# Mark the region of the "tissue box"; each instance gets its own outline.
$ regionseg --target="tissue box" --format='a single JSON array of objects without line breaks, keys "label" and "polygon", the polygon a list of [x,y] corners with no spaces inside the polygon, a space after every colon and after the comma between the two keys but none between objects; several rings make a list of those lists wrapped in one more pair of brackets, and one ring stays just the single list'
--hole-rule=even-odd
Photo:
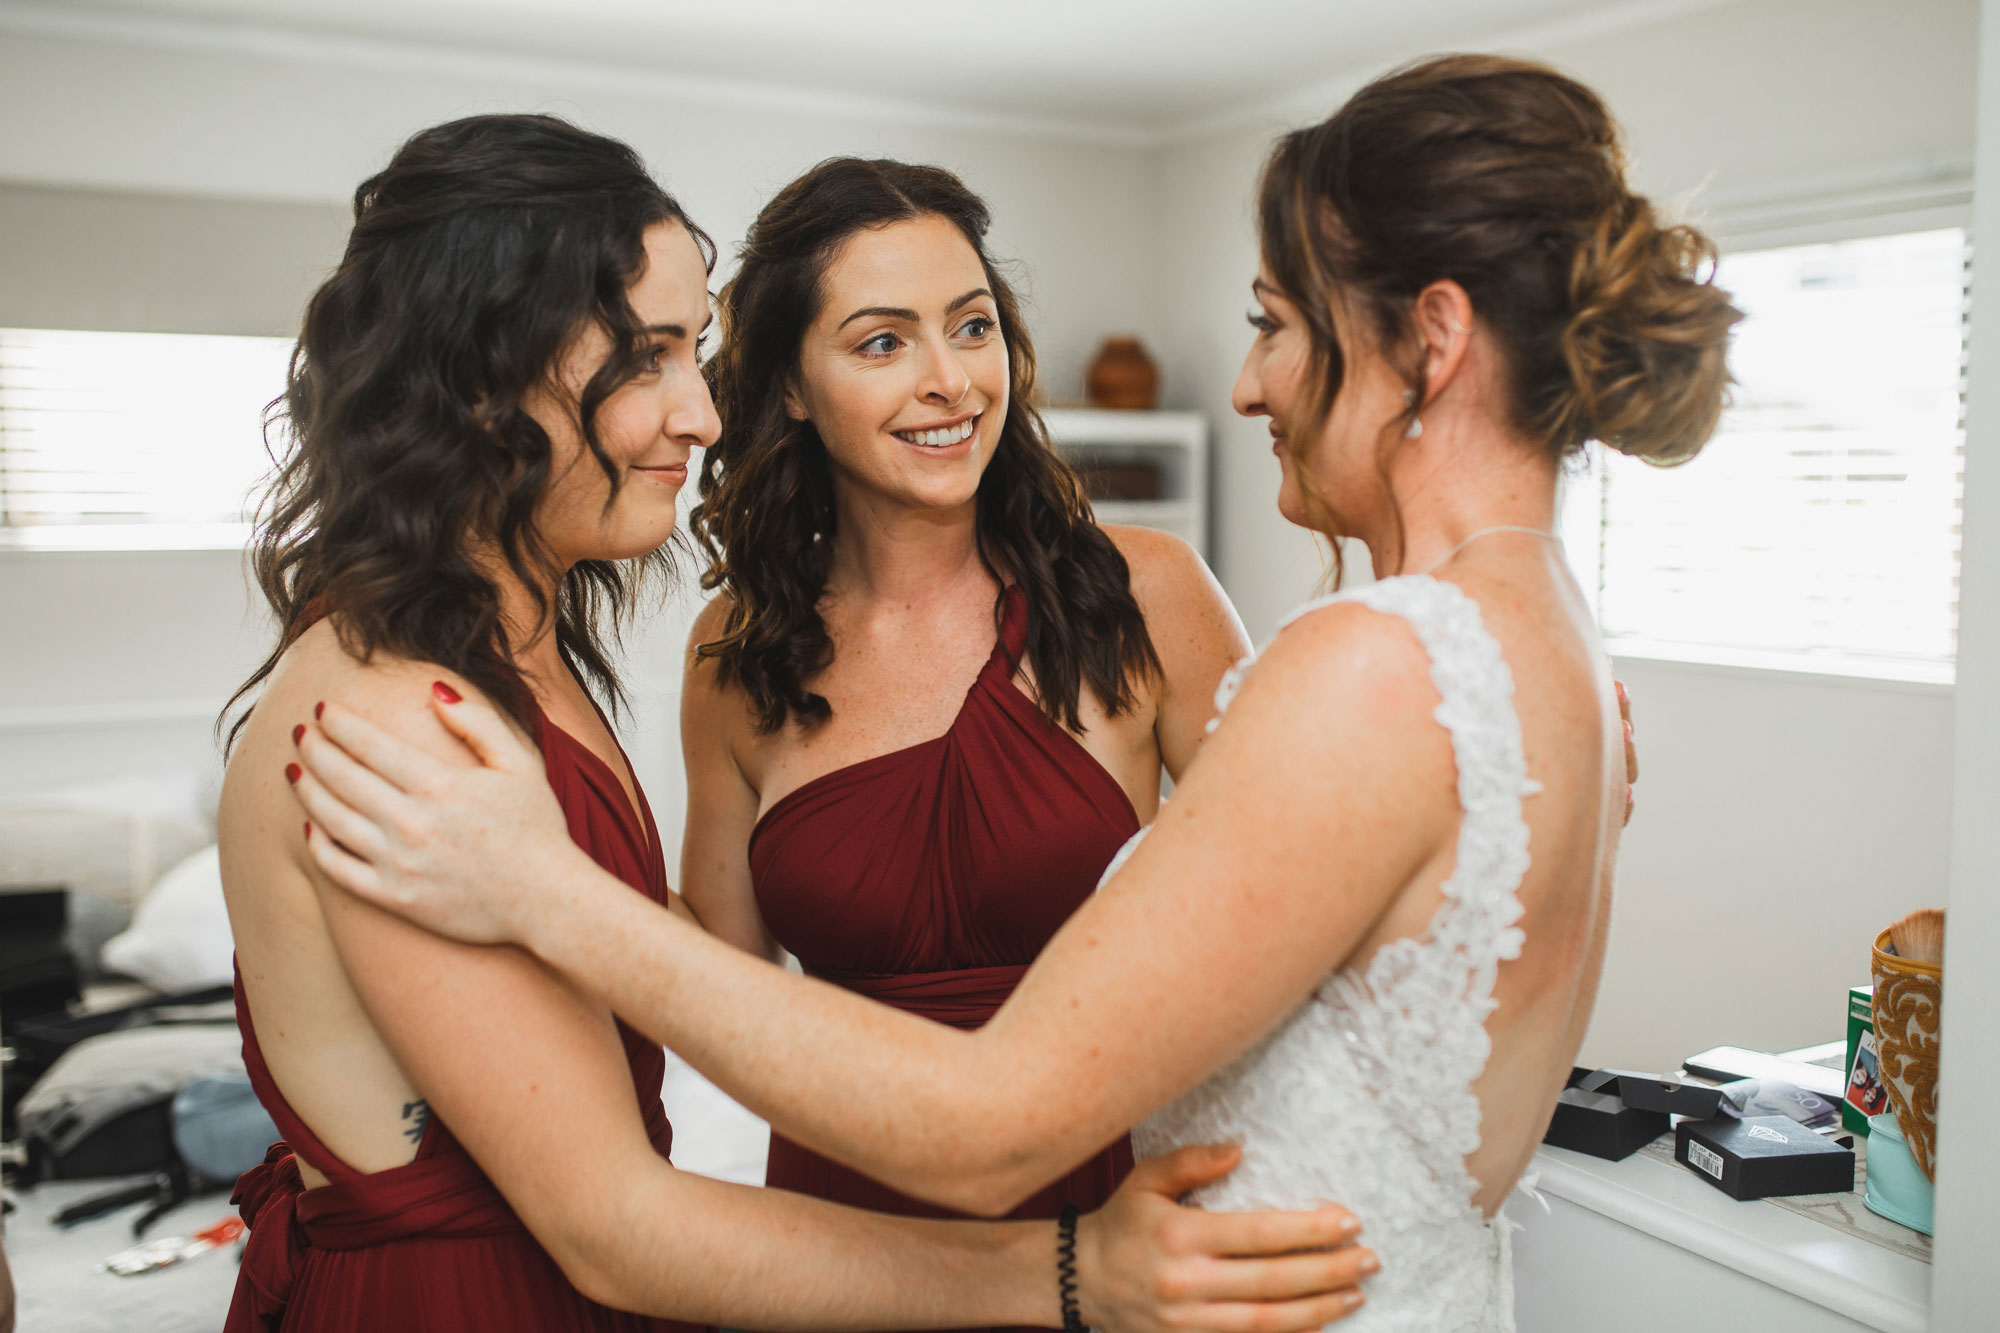
[{"label": "tissue box", "polygon": [[1869,1134],[1868,1118],[1889,1110],[1887,1089],[1880,1073],[1872,1013],[1873,985],[1850,988],[1847,1030],[1847,1079],[1841,1106],[1841,1121],[1844,1128],[1865,1137]]},{"label": "tissue box", "polygon": [[1777,1196],[1850,1192],[1854,1187],[1855,1153],[1784,1116],[1757,1116],[1744,1119],[1727,1118],[1682,1122],[1677,1129],[1675,1158],[1734,1198],[1748,1200]]},{"label": "tissue box", "polygon": [[1623,1159],[1667,1131],[1670,1121],[1666,1113],[1632,1108],[1617,1093],[1621,1077],[1650,1078],[1615,1070],[1587,1070],[1576,1066],[1559,1098],[1543,1142],[1613,1161]]}]

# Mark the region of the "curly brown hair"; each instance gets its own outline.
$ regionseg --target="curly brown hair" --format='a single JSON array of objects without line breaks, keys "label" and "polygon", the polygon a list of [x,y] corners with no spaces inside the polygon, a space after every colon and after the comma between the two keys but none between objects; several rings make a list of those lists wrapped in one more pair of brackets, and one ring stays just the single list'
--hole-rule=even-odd
[{"label": "curly brown hair", "polygon": [[[1713,283],[1714,245],[1696,228],[1664,224],[1649,201],[1629,190],[1621,134],[1601,99],[1584,85],[1536,62],[1486,55],[1449,55],[1413,63],[1367,84],[1326,121],[1281,137],[1266,163],[1259,191],[1260,245],[1265,266],[1306,323],[1317,379],[1308,417],[1289,432],[1300,448],[1323,425],[1344,378],[1334,316],[1343,303],[1373,321],[1372,332],[1413,393],[1398,426],[1407,426],[1425,401],[1426,375],[1410,322],[1416,297],[1435,280],[1458,282],[1508,358],[1513,426],[1561,460],[1592,440],[1662,466],[1690,460],[1712,435],[1726,400],[1728,335],[1742,315]],[[1388,456],[1404,432],[1391,428],[1378,462],[1386,481]]]},{"label": "curly brown hair", "polygon": [[798,380],[803,336],[823,308],[822,279],[845,242],[859,231],[934,216],[951,222],[979,255],[1010,357],[1010,399],[1001,435],[975,499],[978,553],[997,581],[1021,587],[1029,610],[1023,658],[1032,668],[1040,709],[1054,722],[1080,731],[1079,694],[1086,683],[1113,716],[1135,703],[1133,681],[1159,671],[1159,660],[1136,602],[1124,556],[1095,522],[1078,476],[1054,451],[1032,401],[1037,363],[1014,294],[985,248],[989,209],[955,175],[939,167],[839,157],[821,163],[781,190],[759,214],[741,248],[741,268],[721,293],[722,348],[709,367],[710,383],[723,424],[721,439],[705,453],[691,529],[710,561],[702,586],[725,593],[728,607],[721,637],[696,647],[697,657],[717,662],[723,679],[744,691],[760,730],[775,731],[794,719],[810,728],[831,717],[830,703],[807,684],[833,661],[833,644],[819,611],[838,537],[832,471],[816,429],[785,412],[785,388]]},{"label": "curly brown hair", "polygon": [[712,269],[715,248],[627,145],[544,115],[476,115],[419,132],[355,192],[353,229],[340,265],[309,301],[284,395],[269,411],[266,427],[288,441],[260,511],[251,565],[282,633],[275,648],[225,706],[224,716],[261,683],[316,612],[330,610],[344,649],[364,662],[378,649],[456,670],[526,725],[531,707],[503,630],[500,591],[478,548],[494,549],[531,593],[565,660],[616,707],[620,686],[605,645],[646,572],[665,572],[666,548],[638,562],[583,561],[561,572],[534,524],[553,466],[551,440],[523,403],[530,391],[547,384],[559,356],[593,321],[610,335],[611,349],[574,404],[584,442],[616,491],[618,472],[596,436],[597,410],[643,367],[647,338],[625,295],[644,270],[646,229],[670,220],[686,227]]}]

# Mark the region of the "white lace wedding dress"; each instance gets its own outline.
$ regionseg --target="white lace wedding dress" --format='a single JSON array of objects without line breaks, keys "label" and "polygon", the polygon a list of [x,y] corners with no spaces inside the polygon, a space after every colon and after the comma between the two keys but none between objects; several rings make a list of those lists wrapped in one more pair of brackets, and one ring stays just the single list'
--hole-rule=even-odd
[{"label": "white lace wedding dress", "polygon": [[[1511,1264],[1505,1219],[1487,1220],[1471,1203],[1477,1185],[1463,1163],[1480,1142],[1480,1109],[1472,1089],[1491,1052],[1483,1022],[1492,1011],[1496,964],[1520,953],[1518,889],[1530,860],[1521,800],[1539,788],[1527,778],[1511,674],[1475,603],[1455,586],[1421,575],[1396,577],[1307,605],[1291,619],[1334,601],[1354,601],[1408,621],[1430,656],[1432,680],[1443,699],[1435,714],[1453,740],[1462,817],[1456,866],[1426,935],[1385,945],[1362,969],[1342,967],[1251,1050],[1133,1130],[1135,1151],[1145,1158],[1191,1143],[1235,1142],[1245,1149],[1241,1166],[1192,1201],[1217,1210],[1299,1207],[1330,1199],[1349,1207],[1363,1222],[1362,1242],[1378,1254],[1382,1270],[1364,1284],[1368,1304],[1337,1328],[1347,1333],[1369,1330],[1513,1330]],[[1217,710],[1225,709],[1244,667],[1237,667],[1218,690]],[[1106,872],[1107,878],[1137,843],[1136,836]]]}]

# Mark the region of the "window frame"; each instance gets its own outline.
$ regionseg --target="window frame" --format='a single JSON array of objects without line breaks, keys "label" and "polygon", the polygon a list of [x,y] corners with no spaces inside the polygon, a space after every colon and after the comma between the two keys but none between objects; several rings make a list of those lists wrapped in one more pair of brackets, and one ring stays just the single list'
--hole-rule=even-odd
[{"label": "window frame", "polygon": [[[1713,217],[1696,220],[1715,241],[1722,255],[1849,241],[1955,227],[1964,229],[1968,249],[1974,240],[1970,177],[1961,173],[1885,192],[1793,196],[1774,204],[1750,204],[1718,209]],[[1950,693],[1957,681],[1957,663],[1926,662],[1852,654],[1813,659],[1798,654],[1623,637],[1605,642],[1609,656],[1696,670],[1811,683],[1869,684],[1924,693]],[[1595,581],[1580,579],[1594,617],[1598,612]],[[1578,530],[1563,520],[1566,510],[1559,492],[1558,531],[1568,535]],[[1578,474],[1566,473],[1562,481],[1565,490]],[[1594,560],[1578,574],[1597,569]]]},{"label": "window frame", "polygon": [[[254,509],[254,498],[273,474],[274,466],[266,456],[263,479],[254,486],[242,520],[177,520],[150,522],[68,523],[15,525],[0,519],[0,561],[11,555],[227,551],[245,551],[253,540],[256,524],[247,509]],[[72,335],[250,339],[289,346],[296,343],[295,335],[220,333],[210,330],[176,330],[157,328],[86,328],[21,325],[22,331]],[[282,381],[273,390],[282,392]]]}]

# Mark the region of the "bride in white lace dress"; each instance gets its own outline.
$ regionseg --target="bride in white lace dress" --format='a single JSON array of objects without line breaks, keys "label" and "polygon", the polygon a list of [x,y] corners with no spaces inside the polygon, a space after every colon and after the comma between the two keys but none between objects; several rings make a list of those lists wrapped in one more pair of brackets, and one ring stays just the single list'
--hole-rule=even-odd
[{"label": "bride in white lace dress", "polygon": [[[314,855],[332,880],[427,927],[470,940],[517,942],[680,1054],[792,1138],[908,1193],[996,1215],[1132,1126],[1142,1154],[1198,1141],[1242,1144],[1241,1165],[1194,1200],[1214,1210],[1338,1200],[1353,1210],[1380,1265],[1352,1327],[1435,1330],[1513,1327],[1503,1205],[1533,1153],[1585,1030],[1598,977],[1626,788],[1621,727],[1605,656],[1553,535],[1559,469],[1589,439],[1659,462],[1691,457],[1717,422],[1733,308],[1701,270],[1710,248],[1628,192],[1616,128],[1592,92],[1539,65],[1488,57],[1446,57],[1378,79],[1326,122],[1281,139],[1260,184],[1256,335],[1234,394],[1239,412],[1268,420],[1287,520],[1365,542],[1379,582],[1302,607],[1259,658],[1224,683],[1226,711],[1154,827],[1120,854],[1096,896],[1057,935],[998,1016],[974,1034],[930,1024],[750,959],[609,883],[566,842],[535,756],[478,703],[436,705],[485,766],[437,765],[333,701],[302,744]],[[1303,1255],[1262,1267],[1259,1296],[1304,1289],[1326,1256]],[[1098,1237],[1079,1235],[1080,1317],[1088,1317]]]}]

